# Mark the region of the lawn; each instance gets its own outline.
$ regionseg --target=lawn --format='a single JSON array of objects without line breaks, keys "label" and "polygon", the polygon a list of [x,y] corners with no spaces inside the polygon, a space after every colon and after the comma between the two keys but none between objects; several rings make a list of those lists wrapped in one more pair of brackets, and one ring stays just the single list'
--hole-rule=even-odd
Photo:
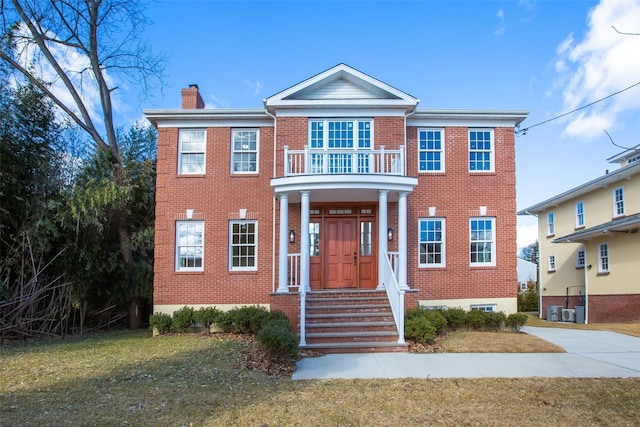
[{"label": "lawn", "polygon": [[317,426],[321,425],[342,426],[436,424],[449,425],[528,425],[567,424],[633,426],[640,420],[640,379],[438,379],[292,381],[286,378],[273,378],[247,368],[244,353],[252,344],[222,336],[204,336],[192,335],[152,337],[144,331],[97,334],[81,339],[0,347],[0,425],[168,425]]}]

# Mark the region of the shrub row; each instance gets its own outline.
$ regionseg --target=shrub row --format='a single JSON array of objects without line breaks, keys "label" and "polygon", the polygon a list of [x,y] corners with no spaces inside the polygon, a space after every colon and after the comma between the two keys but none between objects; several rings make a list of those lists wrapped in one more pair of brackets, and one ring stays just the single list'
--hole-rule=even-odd
[{"label": "shrub row", "polygon": [[216,325],[224,331],[230,333],[255,335],[257,340],[278,360],[291,359],[296,359],[298,355],[298,338],[292,328],[286,315],[280,311],[270,311],[263,307],[257,306],[247,306],[235,308],[225,312],[212,307],[204,307],[197,310],[186,306],[174,312],[172,316],[161,313],[154,314],[149,318],[150,329],[156,329],[161,335],[172,331],[177,333],[186,332],[197,323],[201,325],[207,333],[212,325]]},{"label": "shrub row", "polygon": [[466,311],[460,308],[454,308],[442,310],[418,308],[406,310],[405,321],[405,338],[425,344],[432,343],[438,334],[446,330],[453,331],[462,329],[471,330],[488,330],[497,331],[502,330],[505,326],[519,332],[528,319],[527,315],[520,313],[511,314],[507,316],[502,312],[487,312],[479,310]]}]

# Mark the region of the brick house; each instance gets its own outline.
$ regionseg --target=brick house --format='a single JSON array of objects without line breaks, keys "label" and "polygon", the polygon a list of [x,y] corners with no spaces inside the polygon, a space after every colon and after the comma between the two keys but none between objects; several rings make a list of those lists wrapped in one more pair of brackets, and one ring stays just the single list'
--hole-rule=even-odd
[{"label": "brick house", "polygon": [[[301,345],[317,345],[333,333],[326,329],[312,329],[316,322],[328,327],[328,315],[336,306],[351,307],[341,317],[350,321],[334,334],[335,341],[362,340],[372,348],[382,332],[364,331],[367,326],[390,323],[386,333],[394,345],[403,345],[403,314],[406,307],[452,307],[513,312],[517,311],[515,153],[513,128],[527,116],[527,111],[418,109],[418,99],[342,63],[264,100],[264,109],[206,109],[196,84],[182,90],[182,110],[145,110],[146,117],[158,128],[157,193],[155,251],[154,311],[170,313],[183,306],[215,306],[222,309],[257,304],[285,311],[301,335]],[[386,306],[389,314],[375,319],[356,313],[358,303],[371,312],[377,306]]]},{"label": "brick house", "polygon": [[535,215],[538,219],[540,268],[541,314],[548,320],[561,320],[580,323],[625,322],[640,320],[640,195],[640,145],[608,159],[621,167],[588,182],[520,211],[518,215]]}]

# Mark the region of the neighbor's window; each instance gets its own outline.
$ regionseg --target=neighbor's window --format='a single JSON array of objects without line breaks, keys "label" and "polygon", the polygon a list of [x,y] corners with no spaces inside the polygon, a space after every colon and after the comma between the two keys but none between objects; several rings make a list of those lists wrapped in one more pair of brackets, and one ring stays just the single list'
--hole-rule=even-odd
[{"label": "neighbor's window", "polygon": [[204,174],[205,170],[206,134],[204,130],[181,130],[179,133],[179,147],[178,174]]},{"label": "neighbor's window", "polygon": [[203,263],[204,241],[203,237],[204,221],[178,221],[176,224],[176,271],[203,271]]},{"label": "neighbor's window", "polygon": [[598,273],[609,273],[609,254],[608,243],[603,243],[598,245]]},{"label": "neighbor's window", "polygon": [[470,262],[472,266],[495,266],[495,218],[472,218],[470,221]]},{"label": "neighbor's window", "polygon": [[576,219],[576,228],[580,228],[585,226],[584,217],[584,204],[581,200],[580,202],[576,203],[575,207]]},{"label": "neighbor's window", "polygon": [[553,236],[555,233],[555,217],[554,212],[549,212],[547,215],[547,236]]},{"label": "neighbor's window", "polygon": [[550,255],[548,258],[548,271],[551,272],[555,272],[556,270],[556,260],[555,255]]},{"label": "neighbor's window", "polygon": [[578,249],[576,252],[576,268],[584,268],[585,266],[585,249]]},{"label": "neighbor's window", "polygon": [[469,171],[474,172],[493,172],[494,170],[493,160],[494,156],[493,141],[493,130],[469,130]]},{"label": "neighbor's window", "polygon": [[419,219],[419,267],[445,267],[445,218],[430,218],[428,219]]},{"label": "neighbor's window", "polygon": [[477,304],[475,305],[471,305],[470,308],[472,310],[476,310],[488,312],[495,312],[497,308],[497,304]]},{"label": "neighbor's window", "polygon": [[616,217],[625,215],[624,202],[624,187],[620,187],[613,190],[613,216]]},{"label": "neighbor's window", "polygon": [[257,270],[257,221],[246,220],[230,221],[230,271],[246,271]]},{"label": "neighbor's window", "polygon": [[232,131],[232,142],[231,169],[233,174],[252,173],[258,173],[258,130],[252,129],[236,129]]},{"label": "neighbor's window", "polygon": [[418,131],[419,171],[422,172],[440,172],[444,171],[443,129],[421,129]]}]

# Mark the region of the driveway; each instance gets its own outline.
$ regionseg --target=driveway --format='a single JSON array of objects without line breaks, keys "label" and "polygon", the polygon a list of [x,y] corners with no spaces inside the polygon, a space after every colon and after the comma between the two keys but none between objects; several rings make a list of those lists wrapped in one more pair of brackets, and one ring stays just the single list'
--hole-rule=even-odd
[{"label": "driveway", "polygon": [[589,378],[605,377],[616,378],[640,377],[640,338],[609,332],[550,328],[526,327],[522,330],[566,349],[567,353],[528,353],[524,354],[488,353],[444,353],[430,354],[396,353],[334,354],[313,358],[306,358],[297,362],[297,369],[291,378],[295,380],[313,379],[398,378],[511,378],[534,377]]}]

